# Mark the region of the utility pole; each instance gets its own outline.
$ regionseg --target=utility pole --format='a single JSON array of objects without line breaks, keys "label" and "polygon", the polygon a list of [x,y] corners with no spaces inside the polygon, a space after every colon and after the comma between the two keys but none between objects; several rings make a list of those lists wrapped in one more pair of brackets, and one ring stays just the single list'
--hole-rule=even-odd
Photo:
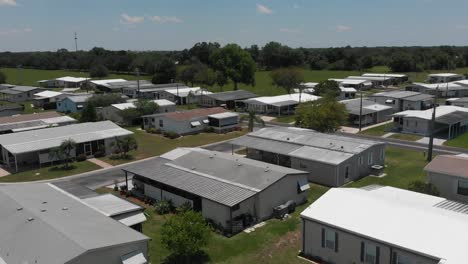
[{"label": "utility pole", "polygon": [[18,74],[17,80],[17,84],[21,85],[22,83],[22,78],[21,73],[22,75],[21,68],[22,70],[22,66],[21,64],[17,66],[17,72],[18,70],[17,76]]},{"label": "utility pole", "polygon": [[78,33],[74,32],[75,47],[77,53],[78,49],[78,45],[77,43],[78,37],[77,39],[77,34]]},{"label": "utility pole", "polygon": [[435,122],[436,112],[438,93],[439,89],[439,85],[437,85],[434,101],[433,111],[430,126],[430,135],[428,149],[427,161],[430,162],[432,161],[433,147],[434,136]]},{"label": "utility pole", "polygon": [[135,69],[137,80],[137,98],[139,98],[140,94],[140,75],[139,68],[137,68]]},{"label": "utility pole", "polygon": [[359,122],[359,132],[361,132],[362,128],[362,112],[363,100],[362,85],[360,89],[359,88],[360,94],[360,107]]}]

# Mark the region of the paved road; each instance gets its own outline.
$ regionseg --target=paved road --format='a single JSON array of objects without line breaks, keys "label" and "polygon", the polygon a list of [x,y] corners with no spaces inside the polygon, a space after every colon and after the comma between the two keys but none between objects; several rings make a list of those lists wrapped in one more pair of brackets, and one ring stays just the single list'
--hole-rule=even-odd
[{"label": "paved road", "polygon": [[[56,183],[61,186],[72,192],[74,192],[78,195],[87,195],[89,194],[86,189],[79,188],[79,186],[94,190],[100,187],[111,185],[113,184],[115,180],[120,181],[125,180],[125,175],[122,169],[129,168],[136,166],[142,166],[153,161],[156,157],[133,162],[109,168],[103,169],[64,178],[46,181],[49,182]],[[427,151],[427,145],[420,143],[387,138],[383,138],[357,134],[343,134],[350,137],[361,138],[385,142],[389,145],[406,149],[421,151]],[[468,150],[459,148],[455,148],[443,146],[434,146],[434,154],[455,154],[464,153],[468,154]],[[204,146],[204,148],[223,152],[231,153],[233,145],[226,141]],[[274,126],[277,124],[268,123],[267,126]],[[234,151],[238,149],[238,147],[234,147]],[[282,126],[289,126],[286,124],[282,124]]]}]

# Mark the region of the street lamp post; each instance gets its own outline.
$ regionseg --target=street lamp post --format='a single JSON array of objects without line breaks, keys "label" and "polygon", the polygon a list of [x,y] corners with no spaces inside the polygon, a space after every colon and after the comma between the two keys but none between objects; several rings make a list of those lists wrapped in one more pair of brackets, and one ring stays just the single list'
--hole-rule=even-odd
[{"label": "street lamp post", "polygon": [[431,121],[430,124],[430,135],[428,149],[427,161],[429,162],[432,161],[433,149],[434,134],[435,124],[436,111],[438,94],[439,88],[439,84],[436,89],[435,97],[434,99],[434,103]]}]

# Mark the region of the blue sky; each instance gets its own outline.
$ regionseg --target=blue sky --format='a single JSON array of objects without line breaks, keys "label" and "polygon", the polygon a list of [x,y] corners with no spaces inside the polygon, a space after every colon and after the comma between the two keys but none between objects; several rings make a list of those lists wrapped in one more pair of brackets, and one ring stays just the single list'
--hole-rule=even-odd
[{"label": "blue sky", "polygon": [[246,47],[256,43],[261,46],[270,41],[278,41],[293,47],[370,46],[449,45],[468,45],[468,0],[462,0],[290,0],[146,0],[0,0],[0,51],[55,50],[61,48],[74,49],[73,32],[77,31],[79,40],[78,44],[80,49],[88,49],[98,45],[110,49],[139,50],[170,50],[188,48],[199,41],[217,41],[223,44],[234,42]]}]

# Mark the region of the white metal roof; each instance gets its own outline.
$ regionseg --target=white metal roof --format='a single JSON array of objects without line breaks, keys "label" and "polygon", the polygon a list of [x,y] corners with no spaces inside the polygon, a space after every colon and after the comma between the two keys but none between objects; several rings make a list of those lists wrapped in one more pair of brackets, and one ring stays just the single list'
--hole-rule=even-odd
[{"label": "white metal roof", "polygon": [[268,96],[253,98],[245,100],[244,101],[244,102],[249,103],[256,104],[254,103],[269,104],[274,104],[291,101],[295,102],[296,104],[299,103],[299,97],[301,97],[301,102],[315,101],[316,100],[320,99],[321,97],[304,93],[303,92],[301,96],[300,93],[292,93],[294,94],[290,94],[275,96]]},{"label": "white metal roof", "polygon": [[[124,110],[137,107],[135,106],[135,102],[139,101],[138,100],[134,99],[130,99],[132,100],[128,100],[126,103],[112,104],[111,106],[116,108],[120,110]],[[161,99],[159,100],[151,100],[159,106],[166,106],[175,105],[175,103],[165,99]]]},{"label": "white metal roof", "polygon": [[138,251],[127,254],[121,257],[122,264],[146,264],[148,263],[142,252]]},{"label": "white metal roof", "polygon": [[147,220],[145,214],[143,213],[136,213],[138,214],[130,215],[118,220],[121,223],[125,225],[130,227],[144,222]]},{"label": "white metal roof", "polygon": [[104,80],[91,80],[90,82],[96,85],[103,85],[116,82],[125,82],[128,80],[122,79],[106,79]]},{"label": "white metal roof", "polygon": [[359,80],[376,81],[382,81],[389,80],[395,77],[385,76],[386,77],[380,76],[349,76],[346,78],[351,79]]},{"label": "white metal roof", "polygon": [[335,81],[341,84],[348,84],[352,85],[367,84],[371,85],[371,84],[368,80],[356,79],[337,79],[331,78],[333,79],[328,79],[334,81]]},{"label": "white metal roof", "polygon": [[[400,112],[393,114],[393,116],[413,117],[427,120],[431,120],[432,118],[433,109],[429,109],[425,110],[408,110]],[[450,114],[458,111],[459,112],[467,112],[468,114],[468,108],[461,107],[449,105],[442,105],[437,107],[436,112],[436,118]]]},{"label": "white metal roof", "polygon": [[316,82],[304,82],[306,83],[301,83],[301,85],[307,88],[313,88],[317,85],[319,84]]},{"label": "white metal roof", "polygon": [[92,208],[102,213],[107,216],[113,216],[131,212],[136,211],[142,210],[142,207],[110,194],[100,195],[83,199],[81,200]]},{"label": "white metal roof", "polygon": [[354,92],[358,92],[357,91],[355,88],[349,87],[339,87],[342,93],[343,92],[352,92],[350,93]]},{"label": "white metal roof", "polygon": [[411,251],[445,260],[445,264],[458,264],[466,262],[466,238],[468,234],[468,214],[457,212],[439,206],[439,204],[448,201],[443,198],[408,191],[391,187],[378,187],[366,190],[351,188],[334,188],[329,191],[301,213],[301,217],[321,222],[379,241],[404,248]]},{"label": "white metal roof", "polygon": [[78,143],[100,140],[133,134],[134,133],[118,126],[110,121],[101,121],[103,122],[84,123],[44,129],[8,134],[0,135],[0,145],[11,153],[16,154],[31,152],[58,147],[64,140],[71,139]]},{"label": "white metal roof", "polygon": [[67,77],[56,78],[55,80],[59,81],[70,82],[78,83],[81,82],[88,80],[90,78],[79,77],[75,77],[65,76]]},{"label": "white metal roof", "polygon": [[63,95],[63,93],[54,91],[45,91],[41,92],[34,94],[34,96],[44,98],[52,98],[58,96]]},{"label": "white metal roof", "polygon": [[212,92],[207,91],[199,87],[186,87],[188,88],[183,88],[175,89],[173,88],[164,90],[164,91],[174,95],[176,95],[180,97],[187,97],[190,93],[194,95],[200,95],[203,93],[204,95],[208,94],[212,94]]},{"label": "white metal roof", "polygon": [[461,74],[451,73],[433,73],[435,74],[431,74],[427,75],[430,77],[447,77],[462,76]]},{"label": "white metal roof", "polygon": [[232,112],[225,112],[223,113],[215,114],[207,116],[209,117],[217,119],[221,119],[235,117],[239,117],[239,114]]},{"label": "white metal roof", "polygon": [[362,76],[373,77],[389,77],[400,78],[407,77],[407,75],[403,74],[383,73],[364,73],[366,74],[362,74]]},{"label": "white metal roof", "polygon": [[431,84],[427,83],[418,83],[416,82],[412,84],[423,87],[429,89],[433,90],[438,89],[442,91],[446,90],[448,86],[449,91],[450,90],[467,88],[462,85],[459,84],[465,84],[460,81],[455,81],[457,82],[441,83],[435,83]]}]

